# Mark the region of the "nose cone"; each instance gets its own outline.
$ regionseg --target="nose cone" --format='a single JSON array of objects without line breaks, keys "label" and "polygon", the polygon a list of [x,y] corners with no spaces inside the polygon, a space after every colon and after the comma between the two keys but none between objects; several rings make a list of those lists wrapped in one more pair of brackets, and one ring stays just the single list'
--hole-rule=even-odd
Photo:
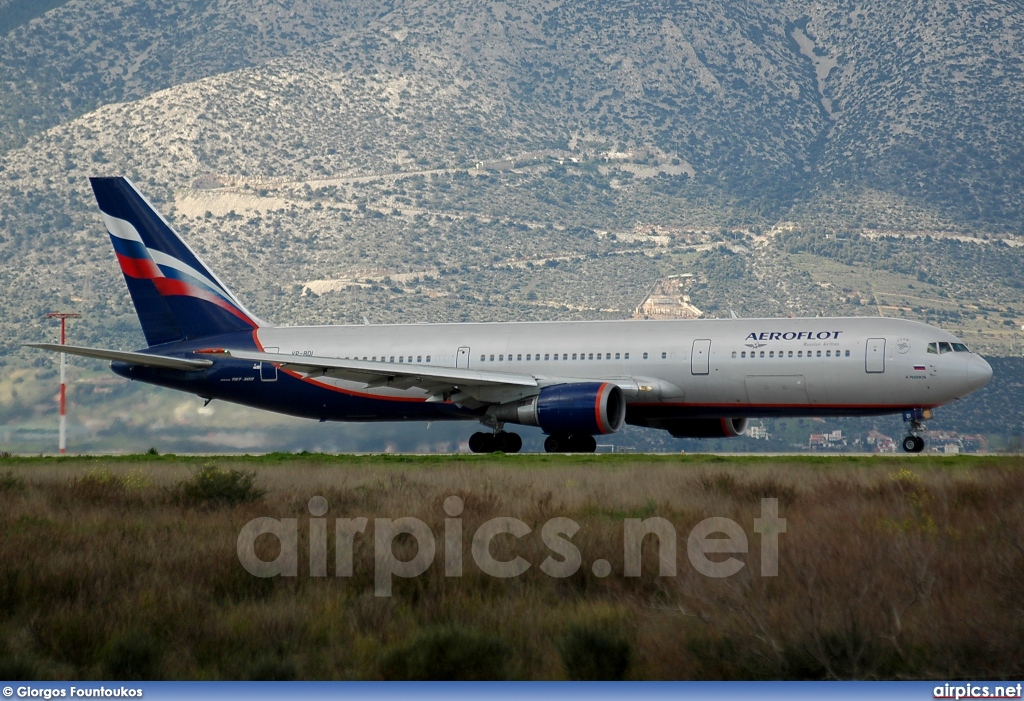
[{"label": "nose cone", "polygon": [[970,391],[978,390],[988,384],[992,376],[992,368],[985,360],[977,356],[969,358],[967,365],[967,383]]}]

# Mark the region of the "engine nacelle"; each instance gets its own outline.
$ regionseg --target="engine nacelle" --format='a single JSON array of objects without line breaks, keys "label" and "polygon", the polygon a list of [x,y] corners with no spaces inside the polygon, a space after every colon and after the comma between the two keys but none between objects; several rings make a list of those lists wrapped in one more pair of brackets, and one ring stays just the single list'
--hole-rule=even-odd
[{"label": "engine nacelle", "polygon": [[748,426],[748,418],[698,418],[696,419],[682,419],[666,422],[662,425],[674,438],[713,438],[734,437],[744,434]]},{"label": "engine nacelle", "polygon": [[625,421],[626,404],[623,392],[616,384],[591,382],[561,384],[543,388],[539,394],[524,400],[493,407],[487,413],[499,421],[540,427],[547,434],[593,435],[614,433],[621,429]]}]

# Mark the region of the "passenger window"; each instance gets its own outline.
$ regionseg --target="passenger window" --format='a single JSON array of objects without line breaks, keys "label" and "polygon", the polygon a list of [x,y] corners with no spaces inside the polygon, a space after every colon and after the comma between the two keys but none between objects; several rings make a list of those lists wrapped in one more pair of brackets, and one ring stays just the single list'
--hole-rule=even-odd
[{"label": "passenger window", "polygon": [[764,358],[765,357],[765,353],[764,351],[760,351],[760,358]]},{"label": "passenger window", "polygon": [[629,354],[627,351],[624,355],[624,359],[627,360],[629,360]]},{"label": "passenger window", "polygon": [[376,355],[371,358],[373,359],[371,360],[375,362],[377,359]]},{"label": "passenger window", "polygon": [[429,355],[427,356],[426,357],[426,362],[429,363],[431,362],[431,356]]},{"label": "passenger window", "polygon": [[820,357],[822,356],[822,352],[820,350],[816,351],[816,357]]},{"label": "passenger window", "polygon": [[950,342],[939,342],[939,351],[941,355],[947,353],[952,352],[952,348]]},{"label": "passenger window", "polygon": [[417,360],[416,361],[417,363],[421,363],[422,361],[422,356],[417,356]]},{"label": "passenger window", "polygon": [[802,350],[798,351],[797,352],[797,357],[800,358],[802,357]]},{"label": "passenger window", "polygon": [[937,354],[938,352],[937,347],[937,343],[933,342],[932,342],[928,344],[927,349],[927,353],[933,354]]},{"label": "passenger window", "polygon": [[594,354],[592,353],[590,353],[588,358],[589,360],[593,360],[594,358]]},{"label": "passenger window", "polygon": [[850,357],[850,350],[846,350],[845,353],[845,357]]},{"label": "passenger window", "polygon": [[793,351],[791,350],[789,351],[788,352],[788,357],[792,358],[793,356]]},{"label": "passenger window", "polygon": [[744,351],[742,352],[741,353],[741,358],[746,358],[746,352]]},{"label": "passenger window", "polygon": [[545,354],[544,356],[544,360],[549,360],[549,354]]},{"label": "passenger window", "polygon": [[553,360],[555,361],[559,360],[559,354],[555,353],[554,355],[553,353]]},{"label": "passenger window", "polygon": [[574,353],[572,355],[572,360],[577,360],[577,355],[578,354]]},{"label": "passenger window", "polygon": [[394,356],[390,356],[390,362],[393,363],[395,362],[395,358]]},{"label": "passenger window", "polygon": [[495,358],[494,354],[491,354],[489,358],[491,363],[492,362],[496,359]]},{"label": "passenger window", "polygon": [[620,359],[620,353],[616,353],[615,355],[615,359],[618,360]]},{"label": "passenger window", "polygon": [[732,359],[737,357],[737,353],[738,352],[734,351],[731,354]]},{"label": "passenger window", "polygon": [[522,354],[517,354],[517,361],[522,361]]},{"label": "passenger window", "polygon": [[831,350],[827,350],[826,353],[826,357],[831,357]]},{"label": "passenger window", "polygon": [[563,360],[568,360],[568,355],[566,352],[562,357]]},{"label": "passenger window", "polygon": [[662,352],[661,357],[662,359],[666,359],[667,358],[667,354],[666,352]]},{"label": "passenger window", "polygon": [[643,355],[643,359],[646,360],[648,359],[648,352],[644,352]]}]

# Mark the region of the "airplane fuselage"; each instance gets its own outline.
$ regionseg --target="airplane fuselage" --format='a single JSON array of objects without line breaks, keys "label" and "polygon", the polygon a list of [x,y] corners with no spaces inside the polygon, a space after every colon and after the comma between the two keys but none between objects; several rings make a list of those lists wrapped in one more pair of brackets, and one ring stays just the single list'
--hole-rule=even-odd
[{"label": "airplane fuselage", "polygon": [[149,347],[135,352],[35,342],[36,348],[110,360],[113,371],[128,378],[268,410],[327,421],[479,420],[493,433],[475,432],[467,441],[472,452],[519,451],[522,437],[504,430],[505,424],[539,426],[546,435],[544,450],[593,452],[597,435],[615,433],[626,423],[667,431],[674,437],[736,436],[744,433],[748,417],[902,414],[911,425],[903,449],[919,453],[925,442],[917,435],[931,410],[986,385],[992,368],[951,334],[919,322],[882,318],[833,318],[559,322],[277,327],[256,318],[125,177],[91,178],[99,209]]},{"label": "airplane fuselage", "polygon": [[[937,350],[962,346],[954,335],[924,323],[890,318],[791,318],[761,319],[380,325],[258,328],[247,338],[219,339],[226,346],[245,342],[256,350],[295,356],[318,356],[443,368],[462,368],[531,375],[546,381],[574,382],[600,379],[620,385],[627,399],[627,422],[645,425],[650,418],[869,415],[897,413],[910,408],[931,408],[950,402],[986,384],[992,371],[974,352]],[[280,370],[272,364],[221,359],[210,369],[192,373],[171,372],[114,363],[115,370],[131,378],[303,417],[341,421],[474,419],[481,411],[433,400],[421,388],[367,387],[363,383]],[[191,354],[197,344],[177,344],[160,352]],[[218,345],[218,339],[202,339],[202,349]]]}]

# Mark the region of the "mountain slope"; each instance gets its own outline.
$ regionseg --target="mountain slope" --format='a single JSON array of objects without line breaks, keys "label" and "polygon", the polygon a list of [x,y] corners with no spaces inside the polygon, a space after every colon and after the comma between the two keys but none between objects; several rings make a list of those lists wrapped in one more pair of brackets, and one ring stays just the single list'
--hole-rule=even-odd
[{"label": "mountain slope", "polygon": [[830,7],[794,0],[782,3],[580,2],[472,3],[462,0],[353,3],[322,0],[92,3],[72,0],[0,36],[0,280],[7,304],[0,320],[0,362],[19,367],[52,363],[17,346],[53,334],[42,314],[58,307],[84,312],[72,331],[76,341],[130,348],[143,344],[136,320],[88,188],[89,174],[128,174],[257,314],[280,323],[392,322],[628,317],[660,277],[690,272],[693,303],[711,315],[887,314],[938,322],[989,354],[1021,353],[1022,171],[1021,17],[997,2],[901,3],[879,0]]}]

